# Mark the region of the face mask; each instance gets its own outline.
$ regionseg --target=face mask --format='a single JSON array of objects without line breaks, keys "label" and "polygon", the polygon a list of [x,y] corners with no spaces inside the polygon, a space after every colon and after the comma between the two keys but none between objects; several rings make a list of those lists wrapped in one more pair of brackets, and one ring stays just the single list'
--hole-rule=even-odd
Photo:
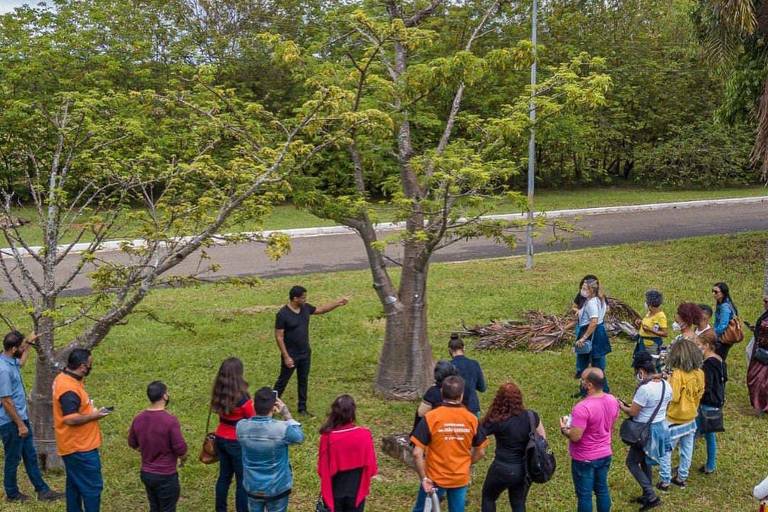
[{"label": "face mask", "polygon": [[170,397],[167,397],[165,400],[165,405],[167,408],[170,402]]},{"label": "face mask", "polygon": [[649,311],[649,305],[646,303],[644,303],[644,307],[645,311]]},{"label": "face mask", "polygon": [[682,326],[676,321],[674,323],[673,321],[672,327],[673,331],[679,332],[682,330]]},{"label": "face mask", "polygon": [[584,299],[589,298],[589,296],[588,292],[581,290],[580,293],[581,297],[586,298]]},{"label": "face mask", "polygon": [[84,376],[88,376],[90,374],[92,367],[90,366],[86,366],[85,368]]}]

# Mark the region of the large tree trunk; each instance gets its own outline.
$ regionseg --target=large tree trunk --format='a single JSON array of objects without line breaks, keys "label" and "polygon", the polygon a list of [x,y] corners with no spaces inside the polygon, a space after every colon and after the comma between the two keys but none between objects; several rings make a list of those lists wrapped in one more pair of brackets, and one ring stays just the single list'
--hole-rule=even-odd
[{"label": "large tree trunk", "polygon": [[[57,452],[54,431],[52,405],[52,383],[58,373],[48,359],[45,353],[40,350],[36,361],[35,382],[30,395],[30,421],[35,440],[35,444],[41,469],[46,470],[63,468],[63,462]],[[39,341],[40,346],[53,346],[53,340],[50,331],[52,319],[45,317],[40,320],[39,330],[43,333]]]},{"label": "large tree trunk", "polygon": [[421,243],[406,242],[399,294],[400,307],[389,312],[386,317],[386,327],[384,345],[381,353],[376,380],[376,390],[387,398],[398,399],[417,399],[433,382],[433,365],[431,348],[427,334],[427,291],[428,263],[418,256],[422,252]]}]

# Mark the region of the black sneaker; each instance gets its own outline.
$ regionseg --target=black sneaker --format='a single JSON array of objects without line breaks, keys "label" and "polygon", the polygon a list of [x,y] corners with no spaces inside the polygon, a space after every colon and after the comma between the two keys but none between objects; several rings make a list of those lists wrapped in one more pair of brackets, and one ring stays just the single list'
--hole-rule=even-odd
[{"label": "black sneaker", "polygon": [[697,470],[701,473],[707,475],[714,473],[714,470],[707,470],[706,465],[703,465]]},{"label": "black sneaker", "polygon": [[686,481],[684,480],[680,480],[676,475],[673,479],[672,477],[671,483],[681,488],[685,488],[686,486]]},{"label": "black sneaker", "polygon": [[307,410],[299,410],[298,413],[298,415],[304,417],[312,419],[316,418],[316,416]]},{"label": "black sneaker", "polygon": [[656,488],[662,491],[667,492],[670,490],[670,485],[669,483],[665,483],[661,481],[659,481],[656,486]]},{"label": "black sneaker", "polygon": [[645,497],[643,496],[639,496],[630,500],[631,503],[642,504],[640,505],[645,504]]},{"label": "black sneaker", "polygon": [[56,491],[49,489],[49,490],[37,493],[37,499],[40,501],[54,501],[62,499],[66,496],[64,493]]},{"label": "black sneaker", "polygon": [[7,497],[6,500],[7,502],[16,503],[21,503],[26,502],[30,500],[29,496],[22,493],[19,493],[19,494],[13,497]]},{"label": "black sneaker", "polygon": [[638,510],[641,512],[646,511],[660,506],[662,505],[662,501],[658,496],[656,499],[646,503]]}]

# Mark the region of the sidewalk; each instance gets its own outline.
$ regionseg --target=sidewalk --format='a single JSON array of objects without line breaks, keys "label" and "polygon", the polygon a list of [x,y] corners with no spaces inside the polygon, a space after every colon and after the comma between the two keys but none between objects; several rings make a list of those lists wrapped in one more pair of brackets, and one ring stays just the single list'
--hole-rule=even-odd
[{"label": "sidewalk", "polygon": [[[700,200],[665,203],[602,207],[580,209],[568,209],[545,212],[535,212],[536,217],[556,218],[588,216],[649,211],[697,208],[703,207],[754,204],[768,204],[768,196],[724,199]],[[259,237],[266,238],[275,233],[287,234],[291,239],[350,234],[355,231],[345,226],[326,226],[318,227],[238,233],[247,237]],[[127,242],[134,248],[142,248],[147,244],[142,238],[130,241],[122,240],[104,241],[96,252],[111,252],[118,251]],[[526,213],[516,213],[514,214],[485,215],[482,219],[511,221],[526,219]],[[387,222],[377,224],[376,229],[383,232],[400,230],[404,229],[404,223]],[[71,249],[70,254],[77,254],[85,251],[90,247],[90,243],[78,243]],[[13,257],[9,248],[1,248],[0,253],[3,257]],[[225,240],[214,241],[214,245],[229,245]],[[37,246],[29,248],[37,254],[43,247]],[[27,250],[19,249],[20,255],[27,255]],[[193,236],[179,238],[179,240],[192,240]],[[62,245],[58,250],[63,250],[69,245]]]}]

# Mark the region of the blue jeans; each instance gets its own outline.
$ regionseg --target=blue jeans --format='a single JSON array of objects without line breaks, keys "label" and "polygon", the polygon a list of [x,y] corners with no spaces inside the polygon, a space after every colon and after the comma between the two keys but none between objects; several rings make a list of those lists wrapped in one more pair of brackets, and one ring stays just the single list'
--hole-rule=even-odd
[{"label": "blue jeans", "polygon": [[[599,368],[605,373],[606,363],[606,355],[599,356],[595,356],[591,353],[585,354],[576,354],[576,367],[579,377],[583,371],[589,366]],[[606,374],[605,381],[604,390],[606,393],[610,393],[607,376]],[[582,389],[582,394],[585,395],[585,391]]]},{"label": "blue jeans", "polygon": [[98,512],[100,508],[100,500],[103,483],[101,471],[101,464],[98,449],[85,452],[76,452],[62,457],[65,466],[66,476],[66,512]]},{"label": "blue jeans", "polygon": [[588,462],[572,460],[571,469],[578,504],[577,509],[578,512],[589,512],[593,511],[592,502],[593,491],[596,497],[597,512],[609,512],[612,504],[607,479],[612,457],[607,457]]},{"label": "blue jeans", "polygon": [[290,494],[277,499],[271,500],[258,499],[250,496],[248,498],[248,508],[249,512],[283,512],[287,511],[289,502]]},{"label": "blue jeans", "polygon": [[17,480],[17,472],[19,463],[23,460],[28,478],[38,493],[48,491],[49,487],[43,479],[38,465],[31,427],[29,421],[24,421],[29,431],[29,435],[24,438],[19,437],[17,424],[10,422],[0,426],[0,435],[4,450],[4,489],[7,498],[14,498],[20,495]]},{"label": "blue jeans", "polygon": [[672,439],[672,450],[668,452],[661,458],[660,465],[660,477],[662,482],[666,484],[671,483],[672,463],[672,453],[679,442],[680,448],[678,474],[678,479],[685,481],[688,477],[693,454],[695,435],[695,431],[691,431],[690,433],[676,439]]},{"label": "blue jeans", "polygon": [[[706,444],[707,456],[705,469],[709,472],[716,470],[717,447],[716,432],[702,433],[696,431],[705,438]],[[716,408],[702,404],[700,406],[700,411],[714,410],[718,409]],[[700,427],[701,419],[697,416],[697,427]]]},{"label": "blue jeans", "polygon": [[248,497],[243,486],[243,473],[242,454],[240,445],[237,441],[224,439],[217,436],[215,440],[216,451],[219,457],[219,474],[215,488],[215,508],[216,512],[227,512],[227,500],[229,488],[234,475],[236,481],[235,504],[235,508],[236,512],[248,512]]},{"label": "blue jeans", "polygon": [[[442,488],[438,487],[437,492],[439,496],[447,495],[448,508],[448,512],[464,512],[467,490],[467,486],[455,488]],[[419,486],[419,491],[417,496],[417,500],[412,512],[423,512],[427,495],[422,486]]]}]

